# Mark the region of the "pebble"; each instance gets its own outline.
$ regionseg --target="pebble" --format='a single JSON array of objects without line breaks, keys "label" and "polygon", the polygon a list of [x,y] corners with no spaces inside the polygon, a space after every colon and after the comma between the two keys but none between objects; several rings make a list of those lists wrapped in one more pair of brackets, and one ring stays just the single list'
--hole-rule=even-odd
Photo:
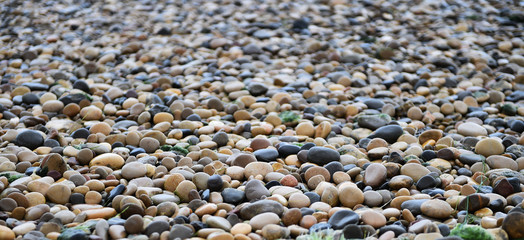
[{"label": "pebble", "polygon": [[484,156],[487,157],[494,155],[500,155],[505,152],[505,148],[501,141],[491,138],[487,138],[489,139],[483,139],[478,142],[475,146],[475,152]]},{"label": "pebble", "polygon": [[136,178],[142,177],[146,175],[147,171],[146,165],[142,163],[138,162],[132,162],[127,164],[126,164],[122,167],[121,172],[123,178],[130,180]]},{"label": "pebble", "polygon": [[38,131],[32,130],[24,130],[17,135],[15,141],[19,146],[23,146],[33,150],[43,145],[44,143],[44,139],[42,135]]},{"label": "pebble", "polygon": [[422,213],[427,216],[439,219],[449,218],[452,212],[453,212],[453,208],[446,202],[441,200],[430,200],[423,203],[422,202],[421,209],[420,207]]},{"label": "pebble", "polygon": [[360,216],[356,213],[350,210],[340,210],[336,212],[330,217],[330,218],[328,222],[334,229],[341,229],[345,227],[346,225],[351,224],[355,224],[359,222]]},{"label": "pebble", "polygon": [[249,221],[249,224],[253,229],[258,230],[262,229],[265,226],[269,224],[277,224],[280,222],[280,218],[277,214],[270,212],[265,212],[267,213],[262,213],[255,216]]},{"label": "pebble", "polygon": [[71,194],[71,189],[67,186],[63,184],[54,184],[49,187],[49,188],[46,194],[47,197],[51,202],[61,204],[65,204],[69,202],[69,198]]},{"label": "pebble", "polygon": [[362,204],[364,201],[364,196],[361,190],[356,187],[352,186],[348,186],[343,188],[339,190],[339,195],[340,201],[342,205],[349,208],[353,208],[354,206],[358,204]]},{"label": "pebble", "polygon": [[387,174],[387,169],[381,164],[374,163],[369,165],[366,169],[364,176],[364,182],[369,186],[374,187],[374,188],[379,186],[386,180]]}]

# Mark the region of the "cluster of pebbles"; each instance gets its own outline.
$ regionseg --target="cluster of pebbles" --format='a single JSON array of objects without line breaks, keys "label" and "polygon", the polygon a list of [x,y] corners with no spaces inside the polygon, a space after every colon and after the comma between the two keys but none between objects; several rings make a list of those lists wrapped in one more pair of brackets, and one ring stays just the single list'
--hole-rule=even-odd
[{"label": "cluster of pebbles", "polygon": [[479,225],[499,240],[524,238],[524,103],[524,76],[523,5],[517,1],[383,1],[322,0],[316,1],[238,0],[194,1],[111,0],[105,1],[25,1],[7,0],[0,3],[2,15],[0,33],[0,239],[236,239],[310,238],[312,233],[334,238],[403,239],[461,239],[449,234],[458,224]]}]

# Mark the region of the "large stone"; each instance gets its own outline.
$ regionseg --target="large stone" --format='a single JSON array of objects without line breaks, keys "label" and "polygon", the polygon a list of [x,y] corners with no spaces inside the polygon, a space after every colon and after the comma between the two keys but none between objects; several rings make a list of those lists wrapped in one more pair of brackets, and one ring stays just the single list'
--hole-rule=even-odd
[{"label": "large stone", "polygon": [[269,200],[259,200],[259,201],[252,203],[248,204],[248,205],[243,207],[240,212],[240,216],[245,220],[250,219],[259,214],[267,212],[271,212],[276,214],[281,217],[284,211],[284,207],[279,203],[275,201]]},{"label": "large stone", "polygon": [[328,223],[335,229],[343,229],[346,225],[351,224],[357,224],[359,221],[359,215],[353,211],[349,210],[340,210],[336,212],[329,218]]},{"label": "large stone", "polygon": [[251,180],[246,184],[245,191],[246,198],[250,201],[260,199],[265,196],[270,196],[271,194],[269,191],[260,180],[253,179],[255,180]]},{"label": "large stone", "polygon": [[368,138],[380,138],[385,140],[389,143],[391,144],[396,142],[399,137],[403,134],[403,128],[398,125],[386,125],[388,126],[383,126],[374,131],[371,135],[368,136]]},{"label": "large stone", "polygon": [[453,208],[447,202],[440,200],[439,200],[433,199],[435,200],[431,200],[424,202],[421,206],[421,210],[424,215],[434,218],[441,219],[449,218],[453,212]]},{"label": "large stone", "polygon": [[308,151],[307,156],[307,161],[310,162],[320,165],[324,165],[334,161],[339,161],[340,159],[340,154],[336,151],[332,149],[323,147],[313,147]]},{"label": "large stone", "polygon": [[510,212],[504,219],[501,228],[505,230],[511,239],[520,239],[524,238],[524,213],[520,212]]},{"label": "large stone", "polygon": [[458,133],[464,136],[471,136],[475,137],[480,136],[487,136],[487,130],[483,127],[475,123],[471,122],[466,122],[461,124],[460,124],[457,129]]},{"label": "large stone", "polygon": [[364,182],[365,184],[374,188],[378,187],[382,184],[383,184],[386,179],[387,175],[387,170],[385,166],[381,164],[377,163],[371,163],[366,169],[364,175]]},{"label": "large stone", "polygon": [[16,136],[15,142],[17,145],[26,147],[32,150],[36,149],[44,144],[44,139],[42,135],[38,131],[32,130],[24,130]]}]

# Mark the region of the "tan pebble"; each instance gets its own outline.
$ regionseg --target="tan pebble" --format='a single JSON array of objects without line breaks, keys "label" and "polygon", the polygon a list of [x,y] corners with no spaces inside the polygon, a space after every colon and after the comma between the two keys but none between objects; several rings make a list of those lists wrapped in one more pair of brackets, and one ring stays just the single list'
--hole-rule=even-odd
[{"label": "tan pebble", "polygon": [[339,190],[339,195],[340,201],[345,207],[352,208],[356,205],[358,204],[362,204],[364,201],[364,196],[361,190],[354,186],[349,186],[347,187],[343,187],[343,188]]},{"label": "tan pebble", "polygon": [[173,122],[174,118],[170,113],[162,112],[157,114],[156,114],[153,119],[153,121],[156,125],[157,124],[161,122],[169,122],[169,123]]},{"label": "tan pebble", "polygon": [[384,215],[373,210],[367,210],[361,214],[361,218],[362,222],[375,228],[379,228],[385,225],[386,223],[386,219]]},{"label": "tan pebble", "polygon": [[69,198],[71,194],[71,190],[68,186],[61,184],[53,184],[48,190],[46,194],[48,199],[52,202],[55,203],[61,204],[65,204],[69,202]]},{"label": "tan pebble", "polygon": [[326,138],[329,134],[331,131],[331,124],[327,121],[323,121],[316,127],[315,132],[315,138],[319,138],[318,137],[322,138]]},{"label": "tan pebble", "polygon": [[105,207],[103,208],[86,210],[82,212],[87,215],[87,219],[92,219],[101,218],[108,219],[116,215],[117,214],[115,209],[111,208]]},{"label": "tan pebble", "polygon": [[80,111],[80,115],[81,119],[86,121],[93,120],[99,120],[102,118],[103,114],[101,109],[97,107],[93,106],[87,106],[89,107],[82,108]]},{"label": "tan pebble", "polygon": [[301,122],[303,123],[299,123],[295,129],[297,135],[302,135],[310,137],[313,137],[315,133],[315,129],[312,123],[310,122]]},{"label": "tan pebble", "polygon": [[107,166],[113,169],[120,169],[124,164],[124,159],[119,155],[112,153],[105,153],[96,157],[91,160],[89,165],[92,167],[93,166]]},{"label": "tan pebble", "polygon": [[100,122],[91,126],[89,131],[94,134],[99,133],[101,133],[105,135],[105,136],[109,135],[109,134],[112,130],[111,126],[108,123],[104,122]]},{"label": "tan pebble", "polygon": [[12,240],[16,238],[15,234],[12,230],[5,226],[1,226],[0,224],[0,239],[5,240]]},{"label": "tan pebble", "polygon": [[230,232],[234,235],[241,234],[247,235],[247,234],[251,233],[252,229],[252,228],[249,224],[245,223],[237,223],[232,227]]},{"label": "tan pebble", "polygon": [[101,194],[97,192],[93,191],[90,191],[85,194],[85,200],[86,204],[99,204],[101,202],[102,198]]},{"label": "tan pebble", "polygon": [[37,192],[32,192],[25,195],[27,198],[29,202],[29,206],[31,207],[42,204],[45,204],[46,202],[45,195],[44,197],[43,193]]}]

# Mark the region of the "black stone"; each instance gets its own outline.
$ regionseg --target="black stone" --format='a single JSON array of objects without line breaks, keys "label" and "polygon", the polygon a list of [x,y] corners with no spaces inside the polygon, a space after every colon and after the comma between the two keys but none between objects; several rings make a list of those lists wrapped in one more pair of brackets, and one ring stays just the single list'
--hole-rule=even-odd
[{"label": "black stone", "polygon": [[410,200],[406,201],[401,204],[401,209],[408,209],[412,214],[416,216],[421,214],[421,205],[426,201],[428,201],[428,199],[416,199],[414,200]]},{"label": "black stone", "polygon": [[459,157],[459,161],[464,164],[466,164],[470,166],[478,162],[482,162],[486,158],[481,155],[473,154],[461,154]]},{"label": "black stone", "polygon": [[84,231],[80,229],[69,228],[65,230],[59,235],[58,239],[63,240],[88,240],[88,234]]},{"label": "black stone", "polygon": [[83,91],[87,93],[91,92],[90,91],[89,85],[83,80],[78,80],[73,83],[73,89],[78,89]]},{"label": "black stone", "polygon": [[334,230],[343,229],[346,225],[351,224],[357,224],[359,221],[359,215],[353,211],[349,210],[342,210],[338,211],[329,218],[328,222],[332,227]]},{"label": "black stone", "polygon": [[430,150],[426,150],[421,154],[421,158],[425,161],[429,161],[435,158],[437,158],[437,154],[434,151]]},{"label": "black stone", "polygon": [[516,132],[521,133],[524,131],[524,121],[518,120],[516,120],[512,122],[510,128],[511,130]]},{"label": "black stone", "polygon": [[325,165],[324,168],[328,170],[330,174],[331,177],[333,177],[333,174],[336,172],[340,171],[344,171],[344,167],[340,162],[336,161],[337,162],[331,162]]},{"label": "black stone", "polygon": [[218,191],[222,190],[223,186],[223,181],[220,175],[215,174],[211,176],[208,179],[207,185],[210,191]]},{"label": "black stone", "polygon": [[244,191],[239,190],[232,188],[225,188],[221,193],[223,199],[225,203],[228,203],[236,205],[240,203],[244,200],[245,196],[245,195]]},{"label": "black stone", "polygon": [[267,212],[272,212],[280,216],[282,216],[282,215],[284,211],[284,207],[279,203],[275,201],[269,200],[260,200],[243,207],[240,211],[240,215],[242,219],[246,220],[250,219],[259,214]]},{"label": "black stone", "polygon": [[58,99],[64,103],[64,106],[70,103],[74,103],[79,104],[82,100],[86,99],[86,97],[85,95],[80,93],[75,93],[77,94],[72,94],[64,96]]},{"label": "black stone", "polygon": [[354,224],[349,224],[344,227],[342,231],[343,231],[344,237],[346,239],[364,239],[364,235],[361,229],[358,225]]},{"label": "black stone", "polygon": [[229,141],[229,137],[228,137],[227,133],[220,131],[213,136],[212,141],[216,142],[218,147],[221,147],[227,145],[228,141]]},{"label": "black stone", "polygon": [[384,106],[384,102],[382,100],[374,99],[368,99],[370,100],[365,100],[364,103],[369,109],[380,109]]},{"label": "black stone", "polygon": [[265,184],[265,188],[270,189],[272,187],[277,186],[281,186],[280,182],[273,180]]},{"label": "black stone", "polygon": [[15,142],[17,145],[26,147],[32,150],[33,150],[43,145],[44,141],[44,139],[42,135],[37,131],[33,130],[26,130],[17,135]]},{"label": "black stone", "polygon": [[332,149],[323,147],[312,147],[307,153],[307,161],[310,162],[320,165],[324,165],[330,163],[330,162],[339,161],[340,159],[340,154],[336,151]]},{"label": "black stone", "polygon": [[394,224],[390,225],[384,226],[379,229],[379,233],[382,234],[388,231],[391,231],[395,233],[395,237],[397,237],[400,235],[404,233],[406,233],[406,229],[399,225]]},{"label": "black stone", "polygon": [[39,98],[36,94],[32,93],[27,93],[23,95],[22,98],[23,103],[30,104],[39,104],[40,102]]},{"label": "black stone", "polygon": [[301,150],[299,146],[294,145],[290,144],[280,144],[282,145],[278,148],[278,152],[280,156],[280,157],[285,158],[290,155],[296,154]]},{"label": "black stone", "polygon": [[375,132],[374,132],[370,135],[367,137],[372,139],[375,138],[381,138],[385,140],[389,143],[395,143],[399,137],[403,134],[403,128],[398,125],[389,125],[378,128]]},{"label": "black stone", "polygon": [[457,173],[460,175],[468,176],[472,176],[472,173],[469,169],[465,168],[461,168],[459,169],[458,169]]},{"label": "black stone", "polygon": [[186,117],[186,120],[193,121],[201,121],[201,117],[199,115],[195,114],[192,114]]},{"label": "black stone", "polygon": [[87,139],[90,134],[89,130],[88,130],[85,128],[80,128],[76,130],[71,134],[71,137],[75,139],[80,138]]},{"label": "black stone", "polygon": [[316,146],[316,144],[309,142],[307,143],[306,143],[299,149],[303,150],[307,150],[311,149],[311,148]]},{"label": "black stone", "polygon": [[83,194],[78,193],[74,193],[72,194],[71,194],[70,198],[70,202],[72,205],[79,204],[83,204],[85,203],[85,199]]},{"label": "black stone", "polygon": [[316,202],[319,202],[321,199],[320,195],[316,194],[318,193],[312,192],[305,192],[307,193],[303,193],[310,199],[310,203],[312,204]]},{"label": "black stone", "polygon": [[276,160],[279,156],[279,154],[277,150],[273,149],[261,149],[254,152],[254,154],[258,161],[267,162],[276,161]]},{"label": "black stone", "polygon": [[60,143],[57,140],[53,139],[46,139],[44,142],[44,146],[53,148],[54,147],[60,147]]},{"label": "black stone", "polygon": [[440,184],[439,183],[433,176],[427,175],[419,179],[419,180],[416,184],[416,186],[418,190],[422,190],[436,187]]}]

